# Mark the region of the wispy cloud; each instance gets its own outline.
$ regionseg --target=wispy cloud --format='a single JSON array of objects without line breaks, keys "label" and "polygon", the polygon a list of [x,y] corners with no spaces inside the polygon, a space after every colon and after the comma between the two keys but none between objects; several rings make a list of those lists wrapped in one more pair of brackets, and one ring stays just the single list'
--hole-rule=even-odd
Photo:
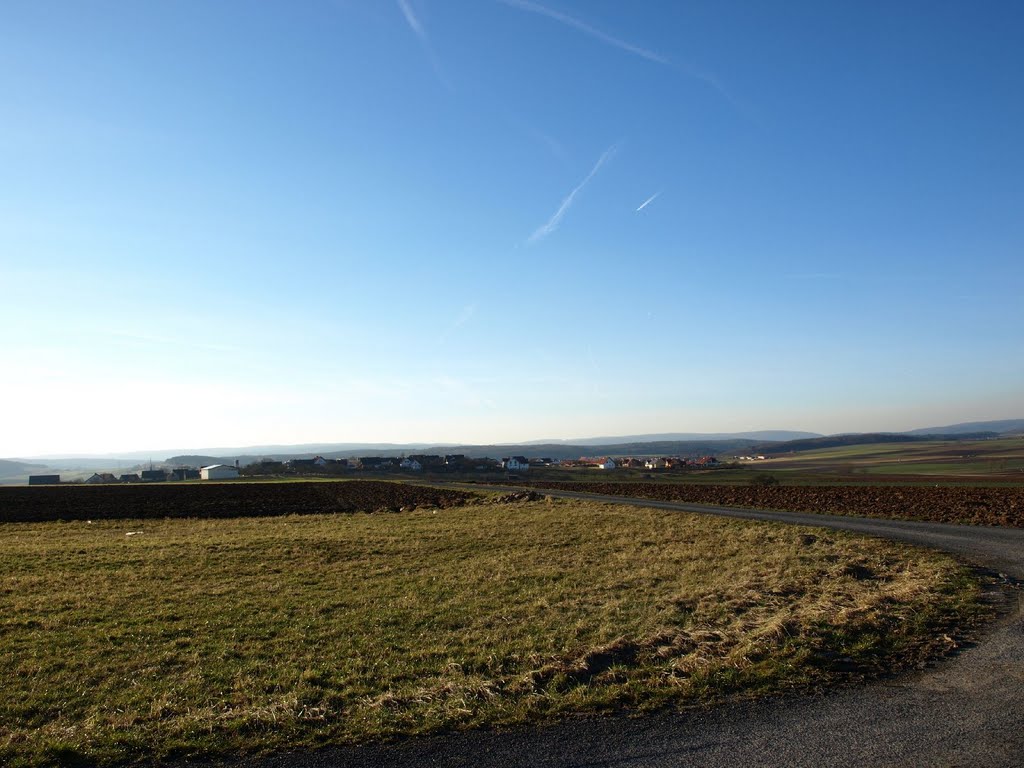
[{"label": "wispy cloud", "polygon": [[548,134],[524,122],[520,121],[524,131],[536,141],[544,146],[555,156],[561,160],[566,159],[566,152],[564,148],[558,141]]},{"label": "wispy cloud", "polygon": [[528,242],[533,243],[542,239],[557,229],[561,221],[573,203],[576,196],[590,181],[597,173],[605,163],[615,152],[617,145],[613,145],[602,153],[598,160],[586,177],[564,198],[560,206],[545,224],[540,227],[529,237]]},{"label": "wispy cloud", "polygon": [[442,343],[446,341],[450,335],[471,320],[476,313],[478,308],[478,304],[475,302],[464,306],[454,321],[438,338],[438,344]]},{"label": "wispy cloud", "polygon": [[409,26],[417,37],[438,79],[444,87],[453,92],[454,87],[441,66],[431,44],[425,29],[407,0],[396,0]]},{"label": "wispy cloud", "polygon": [[754,108],[733,95],[719,77],[711,73],[687,65],[682,68],[688,75],[703,83],[714,90],[732,106],[741,115],[752,122],[759,123],[760,117]]},{"label": "wispy cloud", "polygon": [[659,196],[662,193],[659,191],[647,199],[639,206],[635,209],[635,213],[641,211],[645,208]]},{"label": "wispy cloud", "polygon": [[673,62],[666,56],[623,40],[600,30],[579,19],[531,0],[496,0],[501,4],[523,11],[544,16],[583,33],[606,44],[653,62],[673,68],[713,89],[748,119],[755,119],[751,109],[733,95],[719,77],[712,73],[700,69],[684,62]]},{"label": "wispy cloud", "polygon": [[525,11],[545,16],[584,33],[604,43],[654,62],[662,64],[669,64],[669,60],[663,56],[657,53],[612,36],[574,17],[529,0],[498,0],[502,4]]}]

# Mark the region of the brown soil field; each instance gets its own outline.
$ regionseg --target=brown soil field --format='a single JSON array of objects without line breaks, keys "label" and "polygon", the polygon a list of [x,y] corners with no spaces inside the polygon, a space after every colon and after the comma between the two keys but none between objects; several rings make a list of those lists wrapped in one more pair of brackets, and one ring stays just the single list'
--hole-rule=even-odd
[{"label": "brown soil field", "polygon": [[737,486],[715,485],[588,482],[555,482],[521,484],[536,487],[687,503],[843,515],[1024,528],[1024,487],[1009,487],[833,486]]},{"label": "brown soil field", "polygon": [[186,484],[174,485],[145,485],[0,487],[0,522],[37,522],[63,520],[250,517],[307,514],[396,511],[419,507],[453,507],[479,500],[479,496],[465,492],[389,482],[356,480],[339,482]]}]

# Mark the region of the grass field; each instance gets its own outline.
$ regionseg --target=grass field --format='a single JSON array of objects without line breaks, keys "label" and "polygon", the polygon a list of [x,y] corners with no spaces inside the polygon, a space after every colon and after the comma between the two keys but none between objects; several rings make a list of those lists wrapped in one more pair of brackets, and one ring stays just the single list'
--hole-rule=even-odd
[{"label": "grass field", "polygon": [[811,476],[818,482],[830,477],[843,482],[878,479],[884,482],[905,481],[973,483],[980,484],[1024,484],[1024,438],[1001,438],[988,440],[950,441],[930,441],[907,443],[884,443],[836,447],[777,456],[748,465],[762,471],[777,472],[780,478],[799,481]]},{"label": "grass field", "polygon": [[0,764],[8,766],[143,763],[192,755],[250,755],[277,749],[364,741],[470,726],[532,722],[571,713],[695,704],[809,687],[891,671],[952,647],[953,626],[980,618],[977,583],[946,557],[837,533],[580,502],[550,500],[392,514],[315,515],[209,520],[116,520],[0,525]]}]

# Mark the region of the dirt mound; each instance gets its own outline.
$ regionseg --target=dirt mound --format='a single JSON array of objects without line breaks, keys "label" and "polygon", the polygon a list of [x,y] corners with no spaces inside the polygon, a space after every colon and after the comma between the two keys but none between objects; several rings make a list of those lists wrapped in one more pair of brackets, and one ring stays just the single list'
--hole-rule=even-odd
[{"label": "dirt mound", "polygon": [[466,492],[381,481],[356,480],[340,482],[186,484],[176,485],[65,486],[17,487],[0,488],[0,522],[142,518],[216,518],[387,511],[406,511],[419,507],[447,508],[477,501],[480,497]]},{"label": "dirt mound", "polygon": [[494,503],[501,504],[507,504],[529,502],[543,500],[545,496],[534,491],[524,491],[522,492],[515,492],[503,495],[494,499]]}]

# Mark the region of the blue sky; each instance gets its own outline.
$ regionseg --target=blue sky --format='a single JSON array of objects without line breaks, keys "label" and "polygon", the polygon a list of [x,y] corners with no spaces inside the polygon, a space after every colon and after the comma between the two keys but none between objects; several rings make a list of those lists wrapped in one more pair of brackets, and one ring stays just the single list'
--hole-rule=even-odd
[{"label": "blue sky", "polygon": [[791,428],[824,432],[888,430],[1024,415],[1024,46],[1024,7],[1016,2],[738,3],[452,0],[261,2],[9,2],[0,5],[0,344],[4,361],[0,456],[321,441],[510,441],[633,433]]}]

